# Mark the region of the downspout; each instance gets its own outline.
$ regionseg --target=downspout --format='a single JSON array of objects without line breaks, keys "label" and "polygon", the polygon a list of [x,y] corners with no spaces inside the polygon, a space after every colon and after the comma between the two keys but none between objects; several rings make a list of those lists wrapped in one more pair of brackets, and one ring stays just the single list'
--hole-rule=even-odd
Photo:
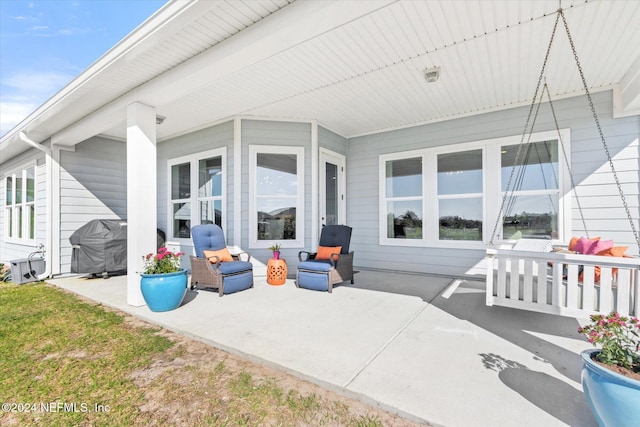
[{"label": "downspout", "polygon": [[[46,195],[47,212],[46,213],[46,222],[45,255],[45,271],[38,277],[39,281],[51,276],[52,262],[52,252],[51,247],[53,230],[52,229],[52,222],[53,212],[51,188],[47,188]],[[52,183],[52,173],[53,153],[50,148],[37,143],[32,140],[22,131],[18,134],[21,140],[31,146],[45,153],[46,157],[45,171],[46,173],[46,181],[50,186]]]}]

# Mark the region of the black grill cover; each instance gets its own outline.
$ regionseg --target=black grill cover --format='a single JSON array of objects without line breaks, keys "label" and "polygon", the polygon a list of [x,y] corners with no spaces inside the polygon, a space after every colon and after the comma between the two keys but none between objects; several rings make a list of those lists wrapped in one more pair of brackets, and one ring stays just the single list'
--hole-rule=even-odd
[{"label": "black grill cover", "polygon": [[98,219],[89,222],[74,232],[69,239],[72,246],[71,272],[82,274],[88,273],[93,274],[125,274],[127,269],[127,223],[123,220],[114,220]]}]

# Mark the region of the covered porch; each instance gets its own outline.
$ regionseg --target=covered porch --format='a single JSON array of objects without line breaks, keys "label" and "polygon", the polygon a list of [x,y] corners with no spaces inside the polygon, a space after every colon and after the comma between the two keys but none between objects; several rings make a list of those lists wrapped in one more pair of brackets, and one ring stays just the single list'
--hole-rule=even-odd
[{"label": "covered porch", "polygon": [[50,283],[99,303],[262,364],[271,365],[335,391],[433,425],[460,426],[492,426],[517,424],[524,426],[597,426],[580,386],[581,351],[591,346],[577,333],[578,321],[570,318],[485,305],[484,283],[441,276],[361,270],[354,285],[342,284],[331,294],[296,289],[292,279],[282,286],[269,286],[264,277],[256,277],[254,289],[220,298],[215,291],[201,290],[188,293],[181,307],[171,312],[153,313],[146,306],[138,307],[127,304],[127,276],[93,279],[78,276],[53,279]]}]

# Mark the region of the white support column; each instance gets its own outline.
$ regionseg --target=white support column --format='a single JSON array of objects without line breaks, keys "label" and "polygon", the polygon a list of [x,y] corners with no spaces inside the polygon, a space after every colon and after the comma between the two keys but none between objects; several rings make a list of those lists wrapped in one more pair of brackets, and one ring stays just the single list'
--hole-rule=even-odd
[{"label": "white support column", "polygon": [[143,268],[142,256],[156,252],[157,238],[157,192],[156,117],[155,108],[137,102],[130,104],[127,108],[127,255],[128,274],[127,279],[127,303],[134,306],[144,305],[144,300],[141,293],[139,283],[140,279],[138,274]]},{"label": "white support column", "polygon": [[61,190],[60,179],[60,147],[51,143],[52,156],[48,159],[50,170],[50,178],[47,204],[52,203],[48,211],[50,216],[47,221],[48,232],[50,235],[50,247],[46,248],[50,253],[51,265],[51,274],[56,275],[61,273],[60,261],[61,243],[61,230],[60,197]]},{"label": "white support column", "polygon": [[319,185],[323,185],[319,183],[319,149],[318,126],[317,121],[311,121],[311,128],[311,200],[311,248],[317,248],[319,239],[319,201]]},{"label": "white support column", "polygon": [[234,219],[232,244],[239,248],[242,248],[242,150],[242,123],[241,118],[237,117],[234,120],[233,162],[233,215]]}]

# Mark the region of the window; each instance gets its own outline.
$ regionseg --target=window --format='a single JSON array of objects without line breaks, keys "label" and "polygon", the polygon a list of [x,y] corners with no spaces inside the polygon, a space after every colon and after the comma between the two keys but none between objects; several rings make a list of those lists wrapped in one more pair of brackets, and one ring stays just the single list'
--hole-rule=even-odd
[{"label": "window", "polygon": [[32,166],[20,171],[5,176],[5,229],[4,231],[5,239],[10,240],[29,242],[35,240],[35,175],[36,171],[35,166]]},{"label": "window", "polygon": [[[489,241],[505,194],[504,219],[497,227],[496,238],[512,240],[524,237],[548,237],[555,240],[562,240],[570,230],[570,186],[565,160],[560,161],[560,153],[569,151],[569,130],[559,133],[565,146],[563,151],[556,131],[532,134],[529,142],[521,146],[518,137],[512,137],[380,156],[380,244],[410,246],[421,246],[482,247]],[[519,146],[521,153],[515,161]]]},{"label": "window", "polygon": [[516,155],[518,151],[518,145],[502,145],[501,150],[501,189],[508,192],[504,208],[503,237],[509,239],[538,236],[558,238],[559,185],[558,140],[544,140],[530,143],[522,147],[516,164]]},{"label": "window", "polygon": [[483,172],[482,149],[467,151],[441,154],[437,155],[437,176],[439,236],[439,240],[464,240],[483,241]]},{"label": "window", "polygon": [[303,169],[304,149],[300,147],[286,147],[250,146],[250,213],[251,217],[250,226],[250,240],[253,247],[268,247],[274,242],[279,242],[285,247],[301,247],[304,242],[303,232],[304,228],[304,173]]},{"label": "window", "polygon": [[386,238],[422,239],[423,235],[423,161],[422,157],[412,157],[407,159],[389,160],[385,162],[385,184],[386,226]]},{"label": "window", "polygon": [[225,200],[224,179],[225,172],[224,168],[226,149],[224,148],[190,156],[174,159],[169,162],[169,184],[170,192],[169,225],[171,238],[184,239],[191,239],[190,230],[193,225],[202,224],[216,224],[222,227],[224,223],[224,204]]}]

